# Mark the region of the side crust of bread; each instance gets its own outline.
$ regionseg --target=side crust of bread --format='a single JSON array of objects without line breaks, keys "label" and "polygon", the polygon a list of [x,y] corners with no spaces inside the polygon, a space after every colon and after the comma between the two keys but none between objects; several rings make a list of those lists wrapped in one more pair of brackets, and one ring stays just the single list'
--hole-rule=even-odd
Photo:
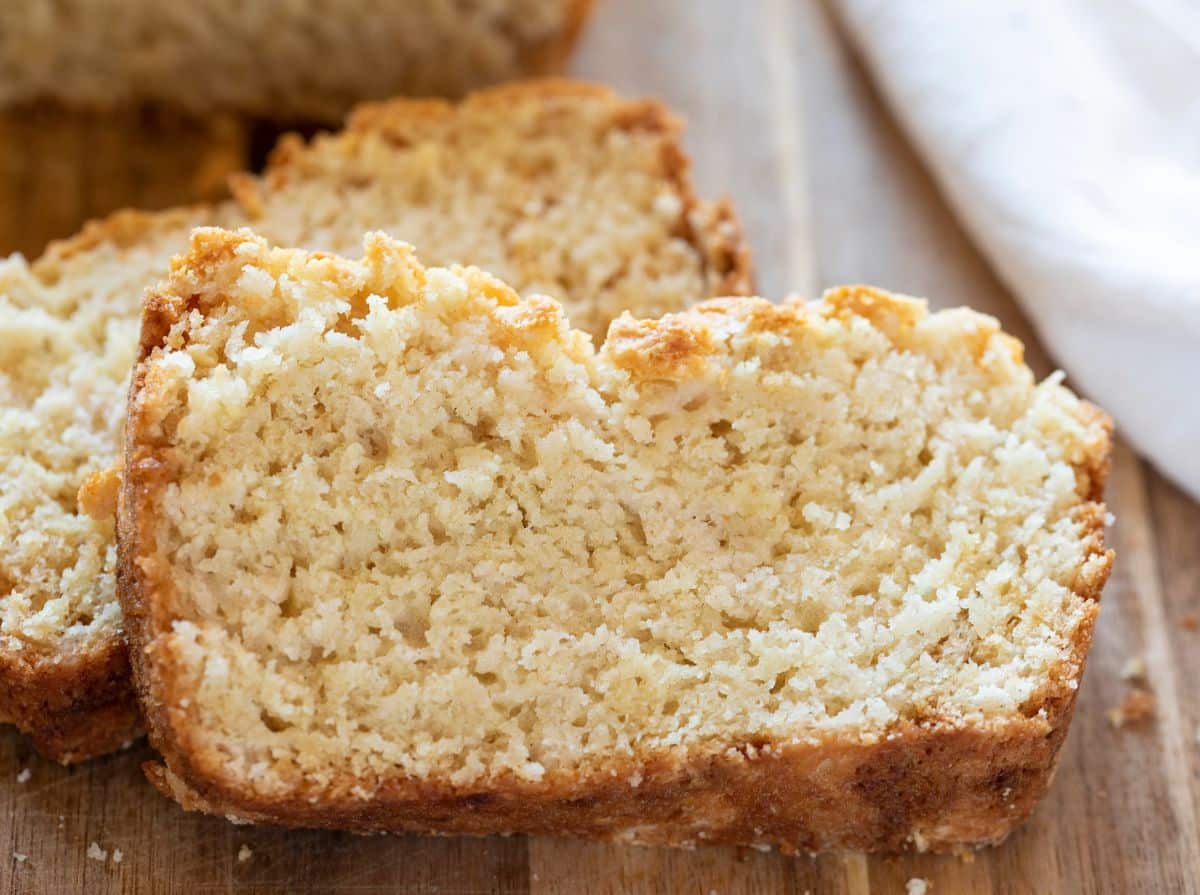
[{"label": "side crust of bread", "polygon": [[[684,204],[685,235],[703,261],[708,295],[747,295],[754,289],[750,252],[733,207],[727,200],[710,204],[697,196],[691,183],[689,159],[678,146],[683,125],[656,100],[625,101],[604,86],[562,79],[521,81],[478,92],[459,103],[437,100],[400,99],[362,105],[349,116],[345,131],[315,138],[333,151],[352,152],[355,143],[371,135],[409,129],[422,120],[437,121],[473,104],[502,107],[524,99],[590,97],[625,109],[622,125],[663,135],[667,143],[667,171]],[[118,632],[96,643],[72,645],[67,653],[40,655],[35,661],[0,651],[0,722],[11,723],[29,735],[42,755],[67,763],[103,754],[140,735],[140,717],[129,677],[125,643]],[[230,178],[234,199],[222,205],[196,205],[157,212],[126,209],[86,224],[75,236],[52,243],[30,267],[36,279],[50,285],[69,275],[69,266],[101,245],[123,248],[222,214],[253,221],[261,208],[263,192],[279,188],[302,175],[307,143],[294,134],[282,139],[261,179],[243,173]],[[580,25],[590,0],[578,4]],[[5,583],[0,577],[0,597]]]},{"label": "side crust of bread", "polygon": [[[369,792],[356,791],[356,779],[338,780],[336,797],[306,792],[303,784],[279,799],[256,798],[217,769],[195,763],[194,732],[172,707],[182,704],[170,656],[155,650],[155,637],[172,626],[170,570],[156,562],[152,518],[161,494],[176,474],[161,443],[139,423],[154,368],[144,362],[190,307],[153,294],[146,305],[138,364],[131,384],[125,476],[118,507],[119,587],[139,692],[151,739],[166,763],[146,766],[148,779],[187,809],[284,826],[340,828],[359,831],[476,834],[511,832],[581,836],[658,845],[734,844],[776,848],[788,852],[836,849],[946,851],[999,843],[1031,812],[1048,787],[1069,725],[1112,555],[1104,546],[1101,495],[1111,450],[1107,436],[1076,468],[1087,562],[1072,591],[1089,603],[1086,618],[1073,635],[1070,655],[1058,664],[1043,689],[1022,706],[1019,716],[986,725],[950,725],[933,718],[900,724],[880,742],[859,742],[831,735],[796,744],[762,738],[686,753],[644,752],[586,775],[559,770],[538,782],[504,778],[479,787],[456,787],[439,780],[386,780]],[[628,322],[619,363],[650,378],[670,377],[705,353],[707,333],[681,320]],[[833,291],[825,300],[887,329],[904,310],[889,294],[859,286]],[[758,300],[730,299],[699,307],[742,315],[766,329],[788,325],[790,307],[770,308]],[[1108,430],[1107,417],[1085,403],[1081,412]]]},{"label": "side crust of bread", "polygon": [[58,659],[42,656],[32,662],[10,655],[0,655],[0,677],[8,684],[0,698],[0,719],[16,723],[31,739],[38,752],[50,759],[69,764],[119,749],[141,735],[140,713],[129,685],[129,664],[124,643],[120,640],[105,644],[103,649]]}]

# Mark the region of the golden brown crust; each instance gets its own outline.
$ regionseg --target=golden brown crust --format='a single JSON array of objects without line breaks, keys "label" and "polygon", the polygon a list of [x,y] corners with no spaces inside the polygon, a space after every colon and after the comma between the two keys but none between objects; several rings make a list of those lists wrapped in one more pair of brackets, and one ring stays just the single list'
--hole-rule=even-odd
[{"label": "golden brown crust", "polygon": [[[999,843],[1031,812],[1049,786],[1071,718],[1103,586],[1113,558],[1103,545],[1104,507],[1090,499],[1102,488],[1110,445],[1107,437],[1076,468],[1088,483],[1079,512],[1087,545],[1087,559],[1073,590],[1093,606],[1076,632],[1071,654],[1017,716],[991,725],[905,722],[877,742],[830,736],[786,744],[768,739],[717,744],[688,752],[655,752],[614,761],[586,775],[559,770],[536,782],[505,778],[468,787],[411,778],[383,780],[362,791],[362,782],[348,777],[337,782],[334,796],[304,780],[279,797],[255,796],[221,767],[207,765],[186,715],[172,655],[154,639],[172,624],[170,572],[159,564],[152,533],[152,512],[172,475],[165,444],[147,432],[147,359],[184,309],[180,300],[162,298],[149,316],[130,393],[125,481],[120,495],[118,591],[125,615],[139,693],[151,739],[165,763],[145,766],[150,782],[185,808],[275,825],[394,832],[477,834],[508,832],[579,836],[662,845],[735,844],[777,847],[786,852],[849,849],[889,852],[909,850],[948,851]],[[715,300],[659,321],[618,320],[603,351],[647,376],[681,376],[711,352],[710,316],[733,316],[757,328],[781,330],[808,324],[815,307],[794,302],[776,306],[759,299]],[[817,313],[837,315],[852,305],[897,332],[925,313],[922,305],[878,290],[841,289]]]},{"label": "golden brown crust", "polygon": [[134,209],[121,209],[103,218],[87,222],[78,234],[50,243],[45,252],[33,264],[34,271],[45,281],[54,283],[60,265],[105,244],[110,244],[118,249],[126,248],[140,241],[150,233],[184,225],[193,216],[203,212],[207,206],[197,205],[158,212],[150,212]]},{"label": "golden brown crust", "polygon": [[141,735],[141,719],[129,681],[129,669],[125,645],[119,637],[112,637],[92,651],[61,655],[25,657],[20,654],[0,653],[0,677],[6,684],[0,692],[0,718],[9,721],[30,737],[36,749],[45,757],[68,764],[118,749]]},{"label": "golden brown crust", "polygon": [[[753,259],[742,225],[729,199],[723,199],[719,202],[707,206],[711,211],[705,219],[707,225],[699,228],[698,238],[704,241],[712,294],[724,296],[752,296],[756,290]],[[694,206],[703,203],[693,197]]]},{"label": "golden brown crust", "polygon": [[705,358],[714,350],[710,332],[702,326],[698,326],[679,314],[659,320],[636,320],[625,314],[611,325],[606,343],[608,356],[620,367],[640,379],[674,381],[684,380],[701,368]]},{"label": "golden brown crust", "polygon": [[681,759],[668,755],[646,755],[583,779],[562,776],[538,785],[503,782],[475,789],[458,789],[415,781],[390,781],[364,799],[348,794],[314,804],[302,792],[274,800],[249,799],[243,789],[220,782],[191,765],[185,752],[165,751],[166,766],[151,763],[145,768],[152,783],[187,809],[284,826],[350,829],[363,832],[425,832],[481,835],[502,831],[590,837],[656,845],[737,844],[775,847],[787,853],[839,849],[893,852],[912,850],[946,851],[998,843],[1029,814],[1048,786],[1072,707],[1068,702],[1057,717],[1019,721],[991,729],[941,729],[910,726],[875,744],[832,740],[810,744],[744,743]]},{"label": "golden brown crust", "polygon": [[81,511],[98,522],[115,518],[117,495],[121,480],[120,465],[114,465],[90,475],[79,489],[78,501]]}]

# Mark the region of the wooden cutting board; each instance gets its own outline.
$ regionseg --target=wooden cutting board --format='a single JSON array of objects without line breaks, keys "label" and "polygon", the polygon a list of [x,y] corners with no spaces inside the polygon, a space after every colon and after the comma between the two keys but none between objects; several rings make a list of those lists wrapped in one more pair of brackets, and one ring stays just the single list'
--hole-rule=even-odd
[{"label": "wooden cutting board", "polygon": [[[145,747],[68,770],[41,761],[12,730],[0,731],[0,893],[395,893],[576,895],[580,893],[846,893],[903,893],[908,879],[926,879],[932,893],[1200,893],[1200,687],[1200,633],[1185,625],[1200,609],[1200,507],[1120,445],[1107,494],[1117,520],[1109,535],[1119,557],[1108,587],[1074,724],[1053,789],[1032,820],[1003,846],[968,858],[918,856],[884,859],[850,855],[793,858],[738,849],[672,851],[523,837],[478,840],[371,837],[236,827],[222,820],[185,814],[151,790],[138,771]],[[931,297],[934,305],[968,304],[994,314],[1026,343],[1031,364],[1043,375],[1053,368],[1009,294],[960,230],[821,7],[801,0],[605,0],[574,64],[578,75],[609,81],[626,93],[659,95],[690,120],[689,142],[703,192],[732,194],[756,246],[762,293],[775,298],[852,280]],[[0,199],[0,219],[31,222],[17,229],[25,247],[63,231],[66,220],[90,203],[87,142],[75,152],[83,170],[38,158],[46,145],[25,152],[26,168],[57,171],[47,182],[7,176]],[[1121,672],[1135,656],[1145,661],[1144,685],[1158,701],[1154,717],[1117,729],[1106,716],[1132,688]],[[23,148],[10,140],[2,151],[10,166]],[[77,212],[37,216],[46,203]],[[90,843],[107,853],[104,861],[87,858]],[[150,188],[133,177],[131,196]],[[14,247],[12,223],[0,235]]]}]

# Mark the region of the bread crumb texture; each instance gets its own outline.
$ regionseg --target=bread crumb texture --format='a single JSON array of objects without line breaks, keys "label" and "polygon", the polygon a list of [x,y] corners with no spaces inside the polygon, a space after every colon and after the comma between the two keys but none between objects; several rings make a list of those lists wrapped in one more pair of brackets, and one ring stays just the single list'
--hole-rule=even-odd
[{"label": "bread crumb texture", "polygon": [[985,727],[1032,716],[1076,686],[1109,558],[1099,541],[1103,508],[1093,503],[1109,438],[1103,417],[1051,378],[1039,385],[993,319],[962,309],[928,315],[923,302],[864,288],[836,289],[817,302],[720,299],[659,320],[618,319],[599,351],[544,297],[524,298],[476,268],[423,268],[409,247],[372,234],[361,262],[270,247],[252,234],[201,230],[152,303],[131,405],[125,510],[132,513],[129,563],[141,604],[149,700],[164,711],[166,736],[202,774],[238,782],[255,796],[362,799],[396,777],[469,788],[504,781],[531,786],[605,772],[648,756],[822,741],[880,742],[899,724]]},{"label": "bread crumb texture", "polygon": [[1156,699],[1151,691],[1141,686],[1134,686],[1128,690],[1121,703],[1117,706],[1109,709],[1106,714],[1111,725],[1115,728],[1121,728],[1130,725],[1136,725],[1154,718],[1156,710]]},{"label": "bread crumb texture", "polygon": [[[575,322],[596,336],[625,307],[647,316],[678,308],[695,298],[749,288],[744,253],[730,212],[695,200],[678,142],[678,125],[654,103],[621,101],[603,88],[565,82],[536,82],[496,89],[455,106],[439,102],[397,101],[361,109],[343,134],[285,143],[263,179],[239,179],[236,202],[157,214],[122,213],[51,249],[31,266],[17,255],[0,263],[0,673],[32,679],[40,672],[66,674],[61,659],[123,650],[114,587],[115,553],[111,517],[114,479],[96,478],[76,497],[91,475],[111,465],[119,449],[128,372],[134,360],[142,292],[167,272],[169,257],[187,247],[188,232],[198,224],[249,224],[277,242],[327,250],[358,251],[365,230],[383,229],[424,247],[428,256],[442,263],[465,261],[486,265],[520,288],[561,298]],[[45,705],[30,707],[0,693],[0,713],[29,728],[45,722]],[[68,681],[55,684],[56,691],[87,690]]]},{"label": "bread crumb texture", "polygon": [[335,120],[355,101],[398,94],[455,96],[493,82],[559,70],[591,5],[590,0],[413,0],[380,4],[377,0],[295,0],[248,3],[237,0],[207,0],[185,3],[144,0],[26,0],[0,4],[0,105],[50,100],[89,108],[155,102],[197,113],[232,111],[292,120]]}]

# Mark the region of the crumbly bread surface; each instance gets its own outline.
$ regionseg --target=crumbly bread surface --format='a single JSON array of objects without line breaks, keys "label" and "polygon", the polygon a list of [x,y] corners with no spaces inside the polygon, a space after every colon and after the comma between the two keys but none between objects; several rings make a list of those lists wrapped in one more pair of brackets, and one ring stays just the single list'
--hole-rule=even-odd
[{"label": "crumbly bread surface", "polygon": [[0,675],[12,685],[0,690],[0,716],[32,732],[47,752],[65,760],[113,747],[131,736],[132,708],[125,729],[71,745],[44,731],[64,713],[83,713],[90,692],[78,669],[103,668],[104,702],[124,692],[119,614],[114,595],[112,526],[100,502],[99,521],[78,510],[75,496],[89,475],[112,464],[119,450],[127,375],[135,356],[141,292],[166,273],[170,256],[186,248],[189,230],[203,224],[252,225],[275,241],[328,250],[356,251],[366,230],[383,229],[414,242],[444,262],[475,260],[497,269],[523,290],[546,291],[563,298],[572,316],[598,336],[625,306],[645,315],[683,306],[693,299],[750,289],[747,256],[730,208],[701,203],[692,192],[676,122],[654,102],[623,102],[604,89],[566,82],[534,82],[491,90],[459,104],[400,100],[361,109],[342,134],[284,142],[263,178],[238,178],[233,202],[157,214],[123,213],[90,227],[30,265],[17,256],[0,264]]},{"label": "crumbly bread surface", "polygon": [[[389,829],[569,831],[664,842],[737,841],[793,848],[976,844],[1001,837],[1041,795],[1070,709],[1111,555],[1103,549],[1099,494],[1109,451],[1106,419],[1051,378],[1039,385],[994,320],[964,309],[928,315],[922,302],[863,288],[837,289],[818,302],[719,299],[658,320],[618,319],[598,352],[546,297],[525,298],[477,268],[423,268],[409,248],[378,233],[367,238],[363,261],[268,247],[261,237],[202,229],[165,284],[149,296],[130,401],[120,525],[122,591],[143,705],[168,769],[154,774],[186,804],[277,822]],[[824,780],[857,792],[872,818],[822,821],[806,809]],[[886,749],[900,736],[921,760],[937,754],[943,767],[906,771]],[[946,793],[900,811],[895,790],[928,793],[939,778]],[[780,758],[791,756],[768,774],[723,765]],[[971,814],[978,785],[996,799]],[[887,775],[867,756],[888,754]]]},{"label": "crumbly bread surface", "polygon": [[101,107],[152,102],[200,113],[231,111],[282,119],[336,121],[354,102],[396,94],[458,96],[493,82],[559,71],[588,12],[592,0],[409,0],[382,4],[373,0],[256,0],[195,0],[185,3],[156,0],[25,0],[0,4],[0,106],[49,99],[76,106]]}]

